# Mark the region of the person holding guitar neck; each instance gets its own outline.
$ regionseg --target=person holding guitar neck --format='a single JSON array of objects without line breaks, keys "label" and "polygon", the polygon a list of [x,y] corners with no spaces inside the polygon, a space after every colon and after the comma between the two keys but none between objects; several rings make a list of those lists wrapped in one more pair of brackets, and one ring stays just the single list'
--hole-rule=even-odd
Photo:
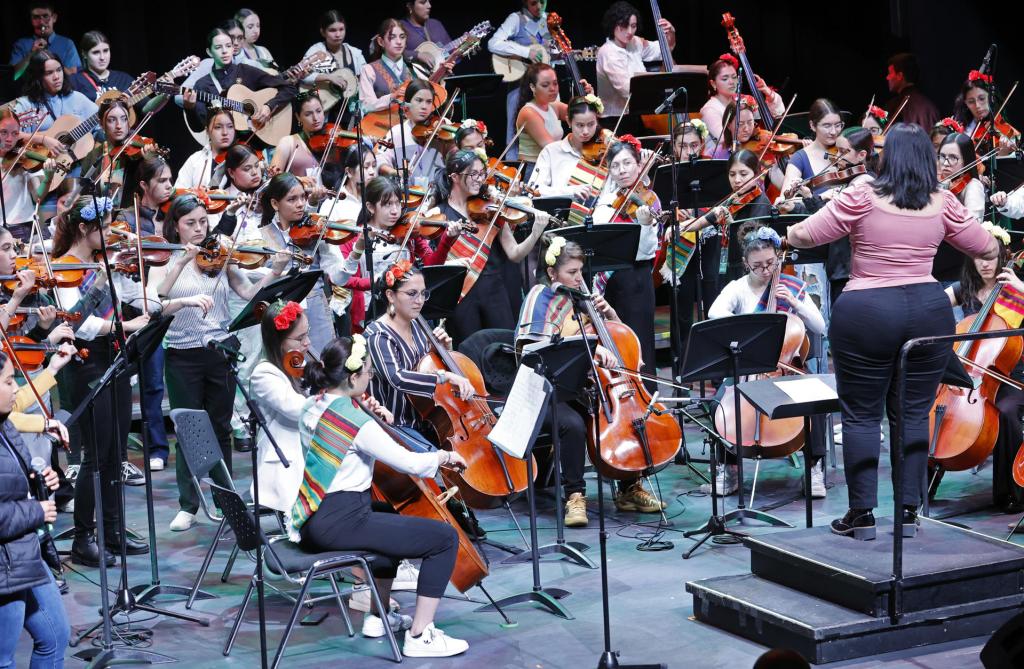
[{"label": "person holding guitar neck", "polygon": [[[252,117],[253,124],[260,125],[269,120],[274,111],[289,103],[295,96],[297,92],[296,86],[279,76],[270,74],[254,66],[235,62],[232,38],[225,28],[216,28],[207,35],[207,51],[213,59],[213,68],[210,73],[201,77],[195,84],[195,91],[216,95],[225,95],[227,90],[234,84],[240,84],[252,90],[275,88],[278,93],[266,104],[262,105]],[[191,96],[185,96],[184,106],[190,119],[190,126],[197,128],[204,127],[207,114],[207,105]],[[242,128],[235,131],[242,132]]]},{"label": "person holding guitar neck", "polygon": [[[487,46],[492,55],[518,58],[528,63],[543,62],[551,38],[544,11],[545,3],[541,0],[520,0],[521,6],[519,10],[509,15],[495,31],[488,41]],[[518,81],[509,81],[506,99],[507,129],[505,142],[510,144],[516,132],[516,113],[519,107],[520,91]],[[518,156],[518,149],[514,147],[506,153],[507,160],[515,160]]]},{"label": "person holding guitar neck", "polygon": [[367,62],[362,50],[345,42],[347,31],[347,23],[343,15],[336,8],[325,12],[320,19],[319,30],[322,40],[309,47],[303,57],[308,57],[319,51],[325,52],[332,56],[337,69],[329,73],[312,73],[302,80],[305,86],[331,86],[344,95],[357,95],[358,91],[347,90],[346,72],[357,81],[360,74]]},{"label": "person holding guitar neck", "polygon": [[407,39],[404,54],[407,59],[412,60],[420,59],[431,71],[436,67],[437,63],[424,61],[422,56],[416,51],[424,43],[432,43],[443,46],[452,40],[442,23],[436,19],[430,18],[431,6],[430,0],[413,0],[405,3],[407,15],[400,21],[407,32]]},{"label": "person holding guitar neck", "polygon": [[270,164],[270,173],[274,175],[284,172],[289,172],[297,176],[314,176],[319,181],[319,158],[308,144],[312,136],[324,132],[325,122],[324,108],[317,92],[314,90],[301,92],[292,103],[294,114],[299,126],[299,132],[283,138],[278,144]]},{"label": "person holding guitar neck", "polygon": [[96,102],[102,93],[109,90],[125,91],[132,85],[133,77],[125,72],[110,69],[111,53],[109,40],[102,32],[93,30],[85,33],[80,40],[80,53],[85,65],[84,69],[70,76],[71,87]]},{"label": "person holding guitar neck", "polygon": [[59,57],[51,51],[44,49],[34,52],[29,58],[24,78],[23,95],[14,101],[13,108],[16,114],[34,113],[39,122],[38,131],[44,131],[50,128],[57,118],[68,115],[83,120],[99,111],[97,105],[81,93],[72,89],[69,78]]},{"label": "person holding guitar neck", "polygon": [[[635,74],[646,73],[644,61],[661,61],[661,51],[657,40],[651,41],[636,36],[639,29],[639,11],[627,2],[619,0],[609,7],[601,21],[608,40],[598,49],[597,64],[597,84],[598,94],[605,103],[604,118],[614,123],[622,113],[629,95],[630,80]],[[658,27],[664,32],[670,50],[675,48],[677,33],[671,23],[662,17]]]}]

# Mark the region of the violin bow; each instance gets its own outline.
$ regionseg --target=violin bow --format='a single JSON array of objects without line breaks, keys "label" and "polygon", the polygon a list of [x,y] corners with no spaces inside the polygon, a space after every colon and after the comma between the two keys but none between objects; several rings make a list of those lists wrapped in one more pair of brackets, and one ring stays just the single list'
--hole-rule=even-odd
[{"label": "violin bow", "polygon": [[797,96],[795,93],[789,104],[786,108],[783,114],[778,121],[775,127],[772,131],[770,137],[758,157],[758,163],[760,164],[767,152],[772,142],[781,130],[784,122],[796,100]]},{"label": "violin bow", "polygon": [[975,160],[963,166],[960,170],[941,180],[942,183],[948,185],[954,180],[962,176],[971,170],[980,165],[997,153],[998,149],[994,148],[982,156],[977,156]]},{"label": "violin bow", "polygon": [[[497,158],[495,165],[501,165],[502,160],[511,148],[518,140],[525,128],[525,124],[517,129],[517,131],[511,140],[507,143],[505,148]],[[485,181],[491,177],[496,170],[496,167],[492,169],[489,167],[485,176]]]},{"label": "violin bow", "polygon": [[316,174],[318,181],[335,140],[340,127],[342,116],[347,107],[347,104],[338,104],[338,112],[329,134],[327,146],[320,160],[316,169]]},{"label": "violin bow", "polygon": [[118,160],[131,143],[139,134],[144,125],[149,122],[154,115],[156,111],[151,111],[144,116],[126,138],[115,154],[110,159],[106,167],[105,166],[94,182],[98,183],[109,180],[111,174],[114,166]]},{"label": "violin bow", "polygon": [[[485,239],[493,228],[503,209],[516,183],[520,180],[522,172],[525,166],[524,164],[520,164],[515,176],[510,181],[508,190],[503,192],[501,201],[494,214],[491,218],[489,222],[486,230],[480,238]],[[470,267],[475,262],[482,250],[483,245],[479,244],[469,262]]]},{"label": "violin bow", "polygon": [[426,151],[435,138],[442,125],[444,120],[461,92],[461,88],[456,88],[453,93],[449,98],[439,116],[438,122],[423,145],[423,149],[416,155],[408,169],[408,174],[413,174],[415,170]]},{"label": "violin bow", "polygon": [[620,214],[623,208],[628,203],[629,199],[635,192],[638,186],[642,183],[648,172],[655,162],[664,142],[660,142],[657,147],[643,164],[637,178],[627,191],[622,202],[609,220],[614,221]]},{"label": "violin bow", "polygon": [[31,145],[32,141],[38,133],[43,120],[44,119],[40,119],[33,129],[32,133],[26,141],[24,146],[13,160],[10,167],[0,175],[0,181],[4,181],[27,151]]},{"label": "violin bow", "polygon": [[985,123],[985,130],[975,143],[975,149],[994,128],[995,123],[995,119],[999,118],[1003,110],[1018,87],[1019,81],[1013,83],[1013,85],[994,115],[991,116]]},{"label": "violin bow", "polygon": [[144,314],[149,314],[149,300],[147,292],[146,275],[146,269],[144,263],[141,228],[139,213],[139,197],[137,193],[133,197],[134,203],[135,227],[136,229],[135,240],[139,277],[142,295],[142,310]]},{"label": "violin bow", "polygon": [[[32,379],[25,370],[17,356],[12,342],[10,342],[5,329],[0,328],[0,337],[8,350],[13,364],[26,381],[26,385],[31,389],[41,413],[46,421],[52,420],[52,415],[43,401],[42,397]],[[67,450],[70,446],[61,439],[61,445]]]},{"label": "violin bow", "polygon": [[893,126],[896,120],[909,102],[909,95],[903,99],[900,105],[887,122],[886,131]]}]

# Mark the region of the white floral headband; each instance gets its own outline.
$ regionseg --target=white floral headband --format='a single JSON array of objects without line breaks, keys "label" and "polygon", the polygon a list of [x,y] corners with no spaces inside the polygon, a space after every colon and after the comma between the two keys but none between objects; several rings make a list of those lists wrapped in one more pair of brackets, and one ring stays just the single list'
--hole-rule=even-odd
[{"label": "white floral headband", "polygon": [[460,124],[460,128],[465,129],[470,129],[478,131],[485,139],[488,135],[487,128],[483,121],[476,120],[471,118],[465,118]]},{"label": "white floral headband", "polygon": [[604,110],[604,105],[602,100],[596,95],[592,93],[583,96],[583,100],[593,107],[598,114],[602,114]]},{"label": "white floral headband", "polygon": [[985,221],[980,225],[994,237],[1006,246],[1009,246],[1011,240],[1008,232],[1003,228],[989,221]]},{"label": "white floral headband", "polygon": [[365,337],[357,333],[352,335],[352,345],[350,354],[345,362],[345,368],[350,372],[356,372],[362,369],[367,350]]},{"label": "white floral headband", "polygon": [[552,240],[545,254],[545,261],[548,267],[554,267],[557,261],[557,259],[567,242],[565,238],[560,236],[556,236]]}]

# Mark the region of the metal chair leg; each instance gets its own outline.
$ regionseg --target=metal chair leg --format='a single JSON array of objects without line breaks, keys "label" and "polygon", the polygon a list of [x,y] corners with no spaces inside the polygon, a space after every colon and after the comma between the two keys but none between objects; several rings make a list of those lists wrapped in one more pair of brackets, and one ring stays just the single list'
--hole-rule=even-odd
[{"label": "metal chair leg", "polygon": [[311,567],[306,575],[301,588],[296,598],[296,600],[273,661],[271,665],[271,669],[277,669],[290,636],[301,610],[305,604],[310,586],[314,579],[315,567]]},{"label": "metal chair leg", "polygon": [[227,583],[234,564],[239,552],[239,549],[236,543],[233,547],[221,576],[221,582]]},{"label": "metal chair leg", "polygon": [[329,575],[330,583],[347,629],[348,635],[351,638],[356,634],[348,611],[336,580],[336,573],[333,572]]},{"label": "metal chair leg", "polygon": [[[361,559],[360,564],[367,576],[366,582],[370,589],[371,596],[378,612],[386,612],[390,613],[390,609],[382,601],[370,568],[367,562]],[[402,654],[399,648],[393,631],[390,626],[389,616],[386,614],[382,616],[384,629],[392,651],[395,663],[402,663]]]},{"label": "metal chair leg", "polygon": [[185,609],[191,609],[201,586],[201,583],[207,574],[220,539],[224,533],[227,526],[227,520],[222,518],[212,542],[205,556],[202,564],[191,589],[185,605]]},{"label": "metal chair leg", "polygon": [[225,656],[229,656],[235,640],[250,599],[255,586],[255,581],[256,575],[254,571],[253,577],[251,578],[240,608],[231,631],[223,652]]}]

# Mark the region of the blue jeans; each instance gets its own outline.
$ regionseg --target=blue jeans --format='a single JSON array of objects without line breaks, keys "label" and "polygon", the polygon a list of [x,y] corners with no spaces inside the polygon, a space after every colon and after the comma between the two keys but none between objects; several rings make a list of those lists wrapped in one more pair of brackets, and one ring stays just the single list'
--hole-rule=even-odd
[{"label": "blue jeans", "polygon": [[150,451],[150,457],[159,457],[166,462],[169,457],[169,445],[162,412],[162,403],[165,389],[164,382],[164,349],[162,345],[154,349],[153,353],[143,360],[141,372],[144,377],[145,395],[141,400],[145,405],[146,421],[144,428],[147,433]]},{"label": "blue jeans", "polygon": [[0,669],[15,666],[14,659],[15,650],[23,627],[28,631],[33,640],[33,648],[29,669],[60,668],[64,666],[64,651],[68,644],[70,627],[58,588],[51,575],[49,582],[43,585],[0,596],[0,644]]}]

